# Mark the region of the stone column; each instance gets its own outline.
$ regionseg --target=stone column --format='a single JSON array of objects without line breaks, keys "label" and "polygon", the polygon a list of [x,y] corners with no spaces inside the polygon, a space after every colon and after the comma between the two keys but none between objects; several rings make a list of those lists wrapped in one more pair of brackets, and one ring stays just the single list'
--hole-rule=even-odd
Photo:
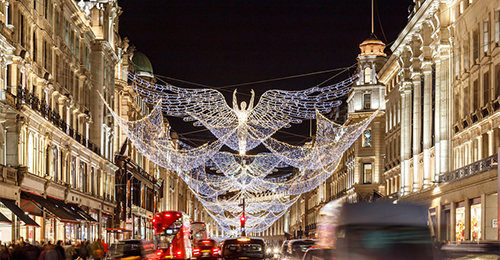
[{"label": "stone column", "polygon": [[431,134],[432,102],[432,70],[430,61],[425,61],[427,62],[423,62],[424,86],[424,96],[423,119],[423,182],[423,188],[427,188],[431,186],[432,182],[431,177],[431,153],[430,149],[432,146]]},{"label": "stone column", "polygon": [[422,116],[421,113],[421,83],[420,78],[421,74],[418,72],[412,74],[413,86],[413,122],[413,192],[419,191],[422,186],[422,178],[420,170],[419,156],[420,150],[421,123]]},{"label": "stone column", "polygon": [[436,101],[440,100],[439,104],[440,104],[440,147],[441,151],[440,152],[440,174],[443,174],[449,171],[450,165],[454,159],[450,154],[450,147],[451,131],[450,122],[452,119],[452,110],[450,106],[450,90],[453,90],[450,86],[450,58],[449,45],[445,44],[444,46],[441,46],[441,67],[440,74],[439,78],[441,83],[440,84],[441,95],[440,99],[436,99]]},{"label": "stone column", "polygon": [[486,156],[490,156],[494,154],[495,153],[494,142],[494,132],[495,131],[492,130],[488,131],[488,155]]},{"label": "stone column", "polygon": [[407,195],[411,191],[411,187],[412,175],[410,171],[410,161],[411,147],[409,144],[408,140],[411,140],[410,136],[411,134],[410,122],[411,114],[411,82],[405,80],[402,84],[402,89],[400,89],[402,97],[401,136],[402,144],[401,156],[402,160],[401,165],[402,180],[401,178],[402,189],[403,195]]},{"label": "stone column", "polygon": [[455,241],[456,239],[456,203],[452,201],[450,204],[450,241]]},{"label": "stone column", "polygon": [[470,240],[471,238],[471,200],[467,198],[465,200],[465,218],[464,222],[465,226],[465,235],[464,237],[466,241]]},{"label": "stone column", "polygon": [[482,154],[483,148],[483,137],[484,136],[480,135],[476,138],[477,146],[477,152],[476,157],[477,155],[476,161],[479,160],[483,159],[483,152]]},{"label": "stone column", "polygon": [[435,63],[435,101],[434,114],[435,118],[434,123],[435,127],[434,131],[435,155],[435,162],[434,181],[439,181],[439,176],[441,172],[441,168],[440,164],[443,158],[441,156],[440,137],[441,132],[440,130],[441,120],[440,115],[441,117],[441,79],[440,81],[441,74],[439,73],[441,70],[441,60],[438,58],[436,58]]}]

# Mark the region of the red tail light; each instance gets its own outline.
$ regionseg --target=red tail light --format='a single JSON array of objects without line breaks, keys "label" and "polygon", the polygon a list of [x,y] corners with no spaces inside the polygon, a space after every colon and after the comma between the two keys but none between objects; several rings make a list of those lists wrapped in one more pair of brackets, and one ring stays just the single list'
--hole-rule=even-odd
[{"label": "red tail light", "polygon": [[[200,254],[200,248],[194,248],[193,251],[193,256],[199,256]],[[180,250],[178,253],[179,255]]]},{"label": "red tail light", "polygon": [[163,255],[164,251],[160,249],[161,250],[157,250],[156,255],[160,257]]},{"label": "red tail light", "polygon": [[214,255],[218,255],[219,253],[219,249],[217,248],[213,248],[212,251],[213,256]]},{"label": "red tail light", "polygon": [[182,251],[177,251],[177,255],[180,256],[182,253]]}]

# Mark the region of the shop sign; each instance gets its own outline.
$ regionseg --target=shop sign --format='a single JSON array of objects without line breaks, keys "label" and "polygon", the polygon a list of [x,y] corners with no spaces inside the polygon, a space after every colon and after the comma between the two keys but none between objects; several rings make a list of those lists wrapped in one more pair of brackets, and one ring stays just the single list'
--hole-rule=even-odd
[{"label": "shop sign", "polygon": [[492,228],[498,228],[498,219],[492,219]]}]

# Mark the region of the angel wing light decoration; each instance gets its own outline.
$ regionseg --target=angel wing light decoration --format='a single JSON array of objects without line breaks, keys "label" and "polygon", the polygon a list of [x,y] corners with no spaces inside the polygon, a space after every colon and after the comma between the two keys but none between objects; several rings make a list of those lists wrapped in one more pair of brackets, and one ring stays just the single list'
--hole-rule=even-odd
[{"label": "angel wing light decoration", "polygon": [[[323,87],[315,87],[299,91],[267,90],[254,106],[255,93],[252,89],[249,103],[242,101],[239,105],[236,97],[237,91],[233,92],[232,108],[221,93],[213,89],[188,89],[167,85],[158,85],[145,81],[133,74],[129,74],[135,89],[145,101],[156,105],[152,113],[137,121],[128,121],[111,112],[121,129],[145,157],[163,167],[176,172],[186,183],[208,212],[225,232],[232,232],[238,226],[241,209],[238,205],[241,198],[245,198],[248,216],[246,228],[248,232],[261,232],[273,224],[302,194],[315,188],[333,174],[339,163],[344,152],[363,132],[373,119],[377,112],[363,121],[355,125],[338,125],[322,115],[340,104],[339,97],[347,94],[356,77],[350,78],[334,85]],[[201,146],[181,149],[173,145],[168,134],[169,126],[165,129],[163,114],[184,118],[184,121],[194,121],[194,125],[205,126],[218,140]],[[314,142],[303,146],[295,146],[273,139],[272,135],[282,128],[301,123],[305,119],[316,119],[317,130]],[[262,143],[270,152],[251,155],[246,153]],[[277,168],[292,169],[287,173],[277,176],[272,174]],[[237,153],[219,151],[224,144]]]},{"label": "angel wing light decoration", "polygon": [[181,88],[170,85],[163,85],[153,84],[140,78],[133,74],[129,74],[129,78],[134,82],[135,89],[143,96],[145,101],[154,105],[161,99],[164,112],[170,116],[183,117],[185,121],[195,121],[194,125],[202,125],[211,131],[214,136],[219,139],[226,136],[225,145],[242,155],[258,146],[262,141],[267,139],[283,127],[289,127],[291,123],[298,124],[304,119],[314,119],[317,111],[323,114],[329,112],[335,107],[341,104],[338,98],[347,94],[356,77],[352,77],[337,84],[324,87],[315,87],[300,91],[268,90],[263,94],[254,108],[253,103],[255,95],[253,89],[251,99],[248,105],[244,100],[238,107],[236,96],[236,89],[233,94],[233,108],[229,107],[222,93],[214,89],[191,89]]}]

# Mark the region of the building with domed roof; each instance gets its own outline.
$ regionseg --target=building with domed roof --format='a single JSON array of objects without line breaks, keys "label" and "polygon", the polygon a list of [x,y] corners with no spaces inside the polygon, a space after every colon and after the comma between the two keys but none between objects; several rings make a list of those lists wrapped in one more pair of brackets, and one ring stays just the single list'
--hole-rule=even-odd
[{"label": "building with domed roof", "polygon": [[132,58],[133,68],[133,70],[137,76],[149,78],[154,78],[153,68],[151,63],[148,57],[144,54],[142,52],[134,51]]}]

